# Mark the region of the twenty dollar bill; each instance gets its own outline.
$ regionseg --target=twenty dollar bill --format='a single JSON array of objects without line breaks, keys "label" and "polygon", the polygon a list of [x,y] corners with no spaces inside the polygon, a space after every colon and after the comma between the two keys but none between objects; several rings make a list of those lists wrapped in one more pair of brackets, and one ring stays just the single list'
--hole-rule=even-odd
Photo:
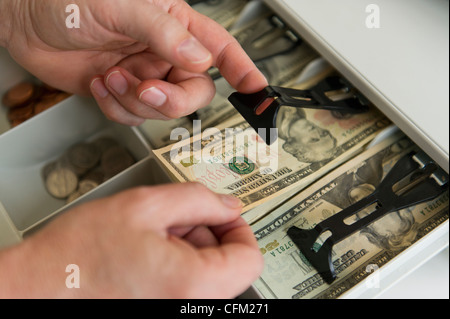
[{"label": "twenty dollar bill", "polygon": [[[241,199],[244,204],[244,213],[267,201],[294,190],[300,191],[313,182],[344,162],[348,160],[348,154],[354,154],[356,150],[360,150],[390,123],[385,117],[374,109],[367,113],[339,118],[328,111],[320,110],[306,110],[287,107],[282,107],[279,113],[278,135],[279,139],[271,147],[267,146],[257,134],[239,114],[218,128],[210,128],[204,131],[197,129],[199,134],[190,139],[185,139],[183,135],[180,142],[156,151],[155,154],[175,179],[181,182],[200,182],[217,193],[233,195]],[[180,129],[180,135],[184,130]]]},{"label": "twenty dollar bill", "polygon": [[407,137],[396,135],[362,154],[319,181],[252,226],[260,248],[265,260],[265,270],[254,286],[266,298],[296,299],[311,298],[337,298],[364,280],[374,271],[383,267],[405,250],[448,220],[449,197],[448,192],[433,201],[391,213],[344,240],[334,246],[332,259],[337,275],[337,280],[331,286],[327,284],[301,253],[297,247],[287,235],[287,230],[293,226],[303,229],[309,229],[361,199],[371,194],[398,160],[410,152],[419,150]]}]

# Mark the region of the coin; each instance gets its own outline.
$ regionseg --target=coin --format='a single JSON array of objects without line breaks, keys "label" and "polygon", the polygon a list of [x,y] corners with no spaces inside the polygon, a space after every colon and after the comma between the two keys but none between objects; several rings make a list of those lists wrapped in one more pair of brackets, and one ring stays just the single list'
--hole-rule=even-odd
[{"label": "coin", "polygon": [[35,114],[39,114],[45,111],[55,105],[53,98],[50,96],[45,96],[39,101],[35,103],[34,108],[34,112]]},{"label": "coin", "polygon": [[69,195],[69,197],[67,199],[66,204],[69,204],[73,202],[84,195],[81,192],[77,191],[76,191]]},{"label": "coin", "polygon": [[59,90],[50,85],[46,83],[42,83],[42,87],[48,92],[59,92]]},{"label": "coin", "polygon": [[63,101],[71,96],[71,94],[65,92],[61,92],[57,94],[53,97],[53,100],[55,104],[55,105]]},{"label": "coin", "polygon": [[22,106],[30,102],[33,98],[35,94],[35,86],[31,83],[27,82],[23,82],[15,86],[7,92],[4,96],[2,100],[3,105],[10,108],[14,108]]},{"label": "coin", "polygon": [[14,128],[20,125],[26,121],[24,120],[13,120],[15,121],[11,121],[11,127]]},{"label": "coin", "polygon": [[99,149],[102,154],[104,153],[110,148],[114,146],[117,146],[118,144],[117,140],[114,139],[109,137],[101,137],[94,141],[93,144]]},{"label": "coin", "polygon": [[8,118],[10,122],[19,121],[25,121],[31,118],[34,114],[34,109],[33,104],[30,104],[25,106],[13,108],[9,110],[8,114]]},{"label": "coin", "polygon": [[78,187],[78,191],[82,194],[84,195],[98,187],[100,185],[95,182],[91,180],[83,180],[79,183]]},{"label": "coin", "polygon": [[102,169],[100,168],[96,168],[87,173],[84,177],[83,180],[86,180],[91,181],[98,184],[99,185],[103,183],[104,181],[105,175]]},{"label": "coin", "polygon": [[135,163],[135,161],[128,151],[124,148],[120,146],[115,146],[108,149],[103,155],[101,161],[101,166],[103,169],[105,174],[105,178],[108,179],[116,175],[125,170],[131,166]]},{"label": "coin", "polygon": [[72,165],[78,168],[85,169],[91,169],[95,167],[99,163],[101,155],[99,149],[92,144],[80,143],[70,148],[67,153],[67,157]]},{"label": "coin", "polygon": [[78,178],[76,174],[71,170],[63,167],[58,167],[60,168],[56,168],[49,173],[46,179],[46,187],[49,193],[55,198],[62,199],[67,198],[71,194],[77,190],[78,184]]}]

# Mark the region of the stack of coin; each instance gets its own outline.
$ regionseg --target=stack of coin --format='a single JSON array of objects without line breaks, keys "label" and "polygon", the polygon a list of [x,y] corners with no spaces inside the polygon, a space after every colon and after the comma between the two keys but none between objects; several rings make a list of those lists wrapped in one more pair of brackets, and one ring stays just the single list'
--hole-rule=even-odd
[{"label": "stack of coin", "polygon": [[120,173],[133,165],[135,161],[131,154],[114,139],[107,137],[102,137],[90,143],[79,143],[71,147],[59,157],[57,161],[49,163],[43,168],[42,173],[46,188],[50,195],[58,199],[66,199],[67,203],[70,203],[93,190],[104,182]]},{"label": "stack of coin", "polygon": [[71,95],[60,91],[46,84],[38,85],[31,82],[24,82],[15,86],[5,93],[2,99],[2,104],[8,109],[8,119],[12,127],[15,127],[26,121],[36,115],[46,110],[62,101]]}]

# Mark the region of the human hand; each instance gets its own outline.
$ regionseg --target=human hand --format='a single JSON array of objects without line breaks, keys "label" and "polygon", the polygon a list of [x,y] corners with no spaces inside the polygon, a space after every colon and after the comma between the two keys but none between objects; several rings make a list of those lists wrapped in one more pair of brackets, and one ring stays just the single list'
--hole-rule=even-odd
[{"label": "human hand", "polygon": [[[57,218],[46,227],[19,245],[0,253],[0,298],[153,298],[233,298],[246,290],[262,271],[263,260],[251,229],[240,216],[241,208],[240,201],[234,198],[215,194],[200,184],[176,184],[156,187],[144,187],[123,192],[110,198],[100,200],[79,206]],[[80,289],[70,289],[66,288],[66,266],[74,263],[80,268]]]},{"label": "human hand", "polygon": [[[0,0],[0,16],[10,22],[0,22],[0,28],[7,29],[3,34],[4,42],[13,58],[38,78],[51,85],[71,93],[84,94],[91,92],[108,118],[127,125],[140,125],[146,119],[170,119],[188,115],[211,102],[215,92],[214,83],[205,72],[214,64],[234,88],[244,93],[252,93],[267,86],[267,81],[233,37],[217,23],[194,11],[184,0],[18,0],[14,1]],[[68,15],[65,10],[68,4],[76,4],[80,9],[80,29],[67,29],[65,22]]]}]

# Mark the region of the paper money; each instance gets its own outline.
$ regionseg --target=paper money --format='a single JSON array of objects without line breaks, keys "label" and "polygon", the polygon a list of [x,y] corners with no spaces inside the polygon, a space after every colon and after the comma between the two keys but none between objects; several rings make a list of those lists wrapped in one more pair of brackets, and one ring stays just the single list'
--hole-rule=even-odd
[{"label": "paper money", "polygon": [[368,113],[339,118],[329,111],[285,107],[281,107],[278,118],[279,140],[269,148],[258,135],[239,114],[222,125],[222,129],[210,129],[189,140],[185,140],[156,151],[156,155],[167,169],[180,182],[195,181],[202,183],[215,192],[232,195],[241,199],[244,204],[244,213],[263,203],[293,190],[301,190],[348,159],[348,154],[360,149],[369,142],[384,128],[391,123],[373,107]]},{"label": "paper money", "polygon": [[312,267],[287,235],[287,231],[292,225],[304,229],[309,229],[357,201],[371,194],[398,160],[411,151],[419,149],[411,140],[402,135],[397,134],[355,158],[293,198],[268,216],[252,226],[260,248],[265,260],[265,268],[263,273],[253,286],[267,299],[278,298],[337,298],[368,277],[373,270],[383,267],[403,251],[435,229],[448,219],[449,192],[433,201],[389,214],[355,234],[335,245],[333,251],[333,263],[337,272],[337,280],[331,286],[325,283],[316,270]]},{"label": "paper money", "polygon": [[[192,5],[193,9],[204,15],[209,17],[217,22],[226,28],[231,27],[236,18],[248,2],[247,0],[207,0],[203,1],[193,1],[195,2],[199,2]],[[187,1],[189,3],[191,2]]]}]

